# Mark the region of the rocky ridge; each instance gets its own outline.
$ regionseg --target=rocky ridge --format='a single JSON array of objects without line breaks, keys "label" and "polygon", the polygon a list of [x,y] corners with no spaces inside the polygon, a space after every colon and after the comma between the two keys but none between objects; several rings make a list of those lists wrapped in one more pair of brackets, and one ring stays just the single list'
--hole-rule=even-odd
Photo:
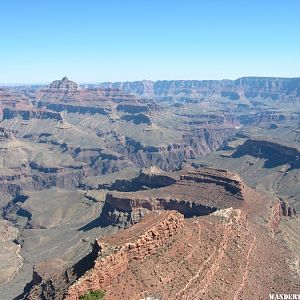
[{"label": "rocky ridge", "polygon": [[71,268],[66,271],[60,273],[56,266],[57,262],[50,262],[52,272],[54,269],[57,273],[45,275],[45,265],[40,268],[35,268],[33,279],[31,285],[30,292],[19,297],[34,300],[43,298],[50,299],[79,299],[80,296],[91,290],[91,287],[100,289],[109,286],[114,278],[118,276],[127,269],[132,261],[145,259],[145,257],[150,256],[157,252],[161,246],[167,242],[183,225],[183,216],[175,211],[168,212],[154,212],[150,215],[144,218],[138,225],[127,230],[120,232],[116,235],[105,239],[96,240],[93,246],[92,252],[85,257]]}]

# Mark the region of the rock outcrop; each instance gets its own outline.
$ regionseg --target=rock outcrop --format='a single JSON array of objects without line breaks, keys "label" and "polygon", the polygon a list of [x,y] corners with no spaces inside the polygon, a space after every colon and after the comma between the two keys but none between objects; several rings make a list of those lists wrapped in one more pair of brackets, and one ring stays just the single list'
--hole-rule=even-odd
[{"label": "rock outcrop", "polygon": [[290,206],[288,202],[283,200],[277,200],[272,207],[271,213],[268,224],[269,226],[272,230],[276,230],[278,227],[282,218],[286,217],[290,218],[294,218],[297,217],[297,213],[295,208]]},{"label": "rock outcrop", "polygon": [[287,217],[296,217],[297,215],[296,209],[290,206],[288,202],[286,201],[281,200],[280,203],[280,211],[282,216]]},{"label": "rock outcrop", "polygon": [[[218,209],[233,207],[237,208],[241,206],[243,202],[243,194],[244,184],[239,177],[226,171],[209,169],[201,169],[188,172],[184,171],[173,174],[171,176],[163,175],[152,175],[149,181],[144,180],[144,185],[138,185],[139,177],[129,182],[134,189],[140,186],[142,190],[134,192],[111,192],[107,194],[102,213],[100,217],[103,225],[114,225],[125,228],[131,226],[139,221],[143,216],[152,211],[163,210],[176,210],[186,217],[200,216],[207,215],[214,212]],[[147,187],[155,187],[154,183],[161,180],[161,188],[157,184],[155,189],[147,189]],[[121,187],[127,184],[123,181],[122,184],[118,183],[111,186]]]},{"label": "rock outcrop", "polygon": [[[132,260],[142,260],[158,251],[161,246],[165,244],[168,239],[174,235],[179,228],[183,226],[183,216],[176,212],[163,212],[155,214],[149,215],[136,227],[131,229],[130,232],[122,232],[118,235],[111,238],[106,241],[96,240],[99,250],[97,259],[93,268],[87,272],[73,284],[68,288],[65,299],[79,299],[79,296],[92,289],[100,289],[111,285],[112,280],[127,269]],[[128,242],[128,237],[135,237]]]},{"label": "rock outcrop", "polygon": [[48,87],[50,89],[70,89],[77,90],[78,88],[78,86],[76,82],[70,80],[66,77],[64,77],[60,80],[56,80],[51,83]]}]

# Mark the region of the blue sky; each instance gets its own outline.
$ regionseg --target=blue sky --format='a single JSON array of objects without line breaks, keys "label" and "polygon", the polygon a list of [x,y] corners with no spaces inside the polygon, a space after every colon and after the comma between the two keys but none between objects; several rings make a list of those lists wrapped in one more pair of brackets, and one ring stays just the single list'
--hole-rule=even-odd
[{"label": "blue sky", "polygon": [[233,79],[243,76],[275,76],[300,77],[300,0],[196,0],[174,1],[168,0],[79,0],[53,0],[49,1],[35,0],[1,0],[0,5],[0,83],[24,82],[28,83],[41,82],[48,82],[66,75],[71,79],[80,82],[118,81],[150,79],[154,80],[165,79],[218,79],[229,78]]}]

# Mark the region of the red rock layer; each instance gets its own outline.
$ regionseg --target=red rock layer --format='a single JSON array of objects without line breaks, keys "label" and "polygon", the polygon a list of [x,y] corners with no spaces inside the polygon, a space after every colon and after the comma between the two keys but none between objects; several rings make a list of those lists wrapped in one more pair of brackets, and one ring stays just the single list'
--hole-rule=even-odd
[{"label": "red rock layer", "polygon": [[131,228],[111,238],[106,239],[105,241],[97,240],[99,248],[98,257],[93,268],[87,272],[73,284],[68,288],[65,298],[69,300],[77,300],[82,295],[89,291],[108,287],[116,277],[127,270],[130,262],[134,260],[142,260],[146,257],[155,253],[160,247],[164,245],[167,239],[173,236],[178,229],[183,226],[184,218],[180,213],[173,211],[150,214],[142,220],[142,222]]}]

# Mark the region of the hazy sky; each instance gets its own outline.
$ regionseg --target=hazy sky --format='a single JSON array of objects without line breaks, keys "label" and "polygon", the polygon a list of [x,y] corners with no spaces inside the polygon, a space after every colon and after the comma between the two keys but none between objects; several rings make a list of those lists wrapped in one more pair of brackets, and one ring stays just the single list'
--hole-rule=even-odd
[{"label": "hazy sky", "polygon": [[117,81],[151,79],[216,79],[229,78],[234,79],[245,75],[300,77],[300,0],[157,0],[53,0],[49,1],[39,0],[0,0],[0,83],[35,82],[48,82],[64,76],[79,82]]}]

